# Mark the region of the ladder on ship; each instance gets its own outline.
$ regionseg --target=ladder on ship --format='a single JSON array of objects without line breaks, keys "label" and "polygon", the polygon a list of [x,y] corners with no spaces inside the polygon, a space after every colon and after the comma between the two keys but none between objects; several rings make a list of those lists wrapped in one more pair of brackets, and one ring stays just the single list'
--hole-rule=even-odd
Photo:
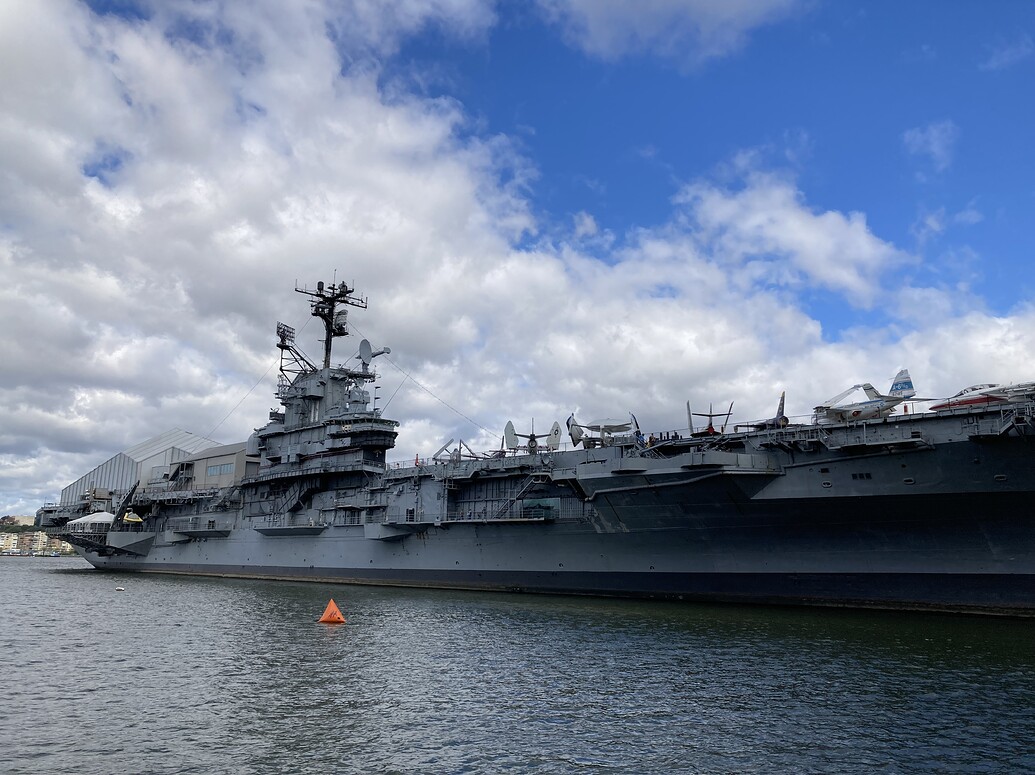
[{"label": "ladder on ship", "polygon": [[502,519],[506,518],[514,504],[526,494],[535,486],[542,483],[548,479],[548,475],[541,473],[529,475],[515,494],[506,500],[504,504],[498,508],[494,516],[495,519]]}]

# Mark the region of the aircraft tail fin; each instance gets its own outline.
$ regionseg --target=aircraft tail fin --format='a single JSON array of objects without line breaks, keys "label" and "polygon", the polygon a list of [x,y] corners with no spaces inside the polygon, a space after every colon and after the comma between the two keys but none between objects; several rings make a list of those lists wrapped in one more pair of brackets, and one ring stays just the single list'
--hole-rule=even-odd
[{"label": "aircraft tail fin", "polygon": [[504,429],[504,440],[507,448],[516,449],[520,446],[513,423],[512,421],[508,421]]},{"label": "aircraft tail fin", "polygon": [[893,380],[889,394],[892,397],[906,399],[913,397],[916,393],[908,369],[901,369]]},{"label": "aircraft tail fin", "polygon": [[552,426],[547,440],[546,448],[552,451],[559,449],[561,435],[561,431],[559,423],[555,421]]},{"label": "aircraft tail fin", "polygon": [[779,424],[786,418],[785,413],[785,391],[782,391],[775,417],[776,423]]}]

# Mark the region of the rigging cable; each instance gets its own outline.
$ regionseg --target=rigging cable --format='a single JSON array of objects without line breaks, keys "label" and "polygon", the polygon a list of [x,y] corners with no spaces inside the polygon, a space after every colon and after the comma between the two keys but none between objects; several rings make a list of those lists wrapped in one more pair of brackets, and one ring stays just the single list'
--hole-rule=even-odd
[{"label": "rigging cable", "polygon": [[[402,381],[382,408],[382,412],[388,405],[408,379],[425,392],[437,401],[460,417],[466,420],[474,426],[495,438],[500,439],[501,437],[497,434],[483,426],[457,409],[441,398],[406,371],[389,357],[382,355],[397,370],[404,375],[404,380]],[[361,336],[365,337],[362,331],[354,325],[350,324],[353,329]]]},{"label": "rigging cable", "polygon": [[[273,367],[276,366],[280,358],[274,360],[261,376],[236,404],[229,411],[208,433],[205,437],[210,439],[215,432],[241,405],[251,394],[265,379]],[[311,318],[307,318],[299,332],[300,334],[307,327]]]}]

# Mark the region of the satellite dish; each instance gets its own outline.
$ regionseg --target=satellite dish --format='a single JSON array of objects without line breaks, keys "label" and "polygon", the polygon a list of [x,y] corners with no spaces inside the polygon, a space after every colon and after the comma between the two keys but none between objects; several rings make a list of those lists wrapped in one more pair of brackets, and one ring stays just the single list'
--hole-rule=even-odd
[{"label": "satellite dish", "polygon": [[370,342],[365,338],[360,342],[359,349],[359,358],[365,366],[369,365],[372,360],[373,354]]},{"label": "satellite dish", "polygon": [[573,446],[577,446],[582,441],[584,434],[582,429],[575,419],[573,412],[566,422]]}]

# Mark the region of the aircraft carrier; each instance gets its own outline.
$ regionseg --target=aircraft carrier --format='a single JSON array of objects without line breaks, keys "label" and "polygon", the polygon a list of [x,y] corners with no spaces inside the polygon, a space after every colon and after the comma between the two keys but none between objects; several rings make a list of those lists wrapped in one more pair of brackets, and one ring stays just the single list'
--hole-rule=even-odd
[{"label": "aircraft carrier", "polygon": [[113,498],[111,512],[90,513],[87,505],[45,513],[50,532],[72,543],[92,565],[106,570],[682,600],[911,609],[1035,616],[1035,392],[1016,389],[1001,400],[946,402],[939,411],[895,415],[886,395],[873,413],[820,406],[811,422],[792,425],[785,416],[733,429],[686,429],[643,440],[633,420],[581,424],[571,417],[565,443],[558,423],[543,437],[506,430],[504,449],[479,455],[461,445],[402,468],[385,464],[398,430],[371,402],[372,362],[380,355],[363,339],[353,365],[331,365],[332,341],[348,334],[346,308],[367,306],[345,283],[299,289],[325,327],[323,364],[314,363],[295,345],[293,329],[277,325],[281,364],[278,397],[282,404],[243,446],[240,464],[218,488],[199,484],[201,469],[223,471],[204,450],[175,465],[160,482],[142,482]]}]

